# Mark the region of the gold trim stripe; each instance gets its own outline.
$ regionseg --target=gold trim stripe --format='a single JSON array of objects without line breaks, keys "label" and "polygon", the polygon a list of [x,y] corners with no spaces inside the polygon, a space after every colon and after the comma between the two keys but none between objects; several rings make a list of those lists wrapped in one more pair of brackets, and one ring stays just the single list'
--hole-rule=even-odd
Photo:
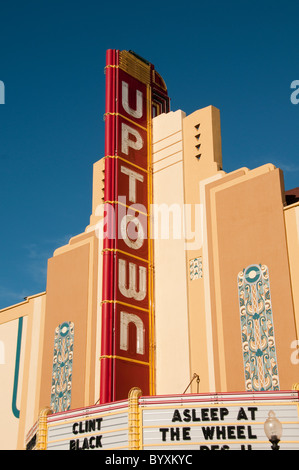
[{"label": "gold trim stripe", "polygon": [[127,51],[123,50],[125,51],[120,51],[119,56],[119,67],[133,77],[145,84],[150,86],[151,80],[151,67]]},{"label": "gold trim stripe", "polygon": [[149,214],[142,211],[134,207],[132,207],[132,205],[134,206],[134,204],[133,204],[130,206],[119,201],[114,201],[106,200],[105,199],[104,204],[118,204],[129,209],[130,209],[135,212],[139,212],[139,213],[144,215],[148,217],[149,217]]},{"label": "gold trim stripe", "polygon": [[108,112],[104,114],[104,117],[109,115],[114,116],[119,116],[124,119],[135,125],[145,131],[148,132],[148,127],[145,127],[141,125],[127,117],[119,113]]},{"label": "gold trim stripe", "polygon": [[135,387],[130,390],[129,395],[128,425],[129,433],[129,450],[141,450],[141,435],[140,431],[141,419],[141,411],[139,405],[139,398],[143,392],[137,387]]},{"label": "gold trim stripe", "polygon": [[119,58],[119,65],[106,65],[104,68],[104,72],[108,68],[118,68],[126,72],[130,75],[139,80],[146,85],[150,85],[151,73],[150,66],[145,63],[134,56],[127,51],[120,51]]},{"label": "gold trim stripe", "polygon": [[150,365],[149,362],[141,361],[128,358],[120,356],[114,355],[104,355],[99,357],[99,360],[106,359],[116,359],[123,360],[128,362],[137,363],[143,365],[149,366]]},{"label": "gold trim stripe", "polygon": [[44,407],[40,412],[38,420],[37,435],[36,451],[37,450],[46,450],[47,448],[47,439],[48,429],[47,418],[49,414],[52,414],[52,409],[51,411],[50,407]]},{"label": "gold trim stripe", "polygon": [[106,248],[102,250],[102,255],[105,252],[118,252],[127,256],[132,257],[139,260],[144,262],[148,264],[150,264],[150,261],[148,259],[142,258],[124,251],[120,250],[121,249]]},{"label": "gold trim stripe", "polygon": [[149,173],[147,172],[152,171],[152,169],[148,168],[149,169],[145,169],[128,160],[124,159],[124,158],[117,155],[107,155],[103,157],[104,159],[108,158],[115,159],[119,159],[124,162],[135,167],[140,170],[146,173]]},{"label": "gold trim stripe", "polygon": [[132,304],[127,303],[116,300],[103,300],[102,302],[101,300],[101,305],[106,304],[113,303],[123,305],[127,307],[134,308],[138,310],[140,310],[148,313],[149,311],[149,309],[141,308],[143,307],[138,307]]},{"label": "gold trim stripe", "polygon": [[[148,209],[150,217],[149,218],[149,231],[148,235],[149,243],[149,255],[150,267],[151,267],[148,278],[149,294],[149,305],[150,309],[149,314],[149,357],[150,365],[149,376],[150,394],[154,395],[156,390],[155,375],[155,326],[154,303],[154,251],[152,235],[151,213],[151,209],[153,201],[153,179],[152,134],[150,131],[148,135],[147,149],[148,157],[148,167],[150,171],[148,173]],[[149,85],[147,88],[147,105],[148,127],[151,131],[152,125],[152,92]]]}]

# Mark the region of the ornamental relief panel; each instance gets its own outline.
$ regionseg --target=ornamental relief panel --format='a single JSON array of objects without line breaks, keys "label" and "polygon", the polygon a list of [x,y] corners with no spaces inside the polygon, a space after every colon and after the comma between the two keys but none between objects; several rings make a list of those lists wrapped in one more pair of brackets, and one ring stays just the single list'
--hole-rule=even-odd
[{"label": "ornamental relief panel", "polygon": [[247,391],[279,390],[279,381],[277,361],[272,307],[268,266],[260,265],[250,265],[238,274],[238,288],[241,329],[241,336],[245,381],[245,387]]}]

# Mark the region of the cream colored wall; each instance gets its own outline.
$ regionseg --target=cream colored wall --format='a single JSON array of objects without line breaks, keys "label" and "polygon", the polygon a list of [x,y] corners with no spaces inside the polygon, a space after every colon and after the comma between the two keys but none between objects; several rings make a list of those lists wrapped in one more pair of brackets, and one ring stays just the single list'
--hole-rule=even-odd
[{"label": "cream colored wall", "polygon": [[[205,186],[212,181],[217,180],[223,176],[222,165],[220,113],[218,109],[212,106],[208,106],[185,117],[183,122],[184,142],[184,193],[185,203],[191,206],[193,217],[190,224],[186,219],[186,226],[190,225],[190,231],[194,231],[195,235],[186,239],[186,254],[188,297],[189,327],[190,335],[190,365],[191,377],[195,372],[200,376],[200,392],[215,392],[215,373],[214,366],[215,346],[213,342],[211,315],[211,304],[213,300],[210,295],[212,279],[209,269],[209,251],[207,237],[207,213],[205,193]],[[192,278],[190,272],[190,262],[195,259],[200,259],[202,264],[202,270],[198,278]],[[191,388],[192,392],[197,392],[197,384],[194,380]]]},{"label": "cream colored wall", "polygon": [[[0,340],[4,345],[4,356],[1,360],[0,367],[0,380],[2,384],[0,391],[1,420],[0,433],[0,450],[7,450],[24,449],[26,434],[36,420],[39,412],[37,401],[37,397],[39,393],[41,370],[42,331],[43,331],[45,307],[45,292],[28,298],[23,302],[4,309],[0,311]],[[18,386],[16,407],[20,412],[18,419],[13,415],[11,406],[13,390],[16,355],[18,320],[22,317],[23,319],[20,365],[18,379]]]},{"label": "cream colored wall", "polygon": [[92,203],[92,213],[90,217],[90,225],[86,229],[86,231],[94,230],[94,226],[101,220],[101,212],[100,208],[104,201],[104,185],[105,171],[104,173],[105,167],[105,159],[103,158],[94,163],[93,168],[93,180]]},{"label": "cream colored wall", "polygon": [[92,204],[92,213],[90,217],[90,225],[86,227],[85,232],[87,233],[94,232],[95,238],[95,243],[98,245],[97,250],[98,255],[97,280],[97,293],[95,294],[97,298],[96,307],[97,313],[95,322],[96,336],[95,354],[94,387],[94,402],[98,401],[100,394],[100,371],[101,363],[100,359],[101,353],[101,326],[102,310],[101,306],[102,298],[103,261],[103,236],[103,229],[104,213],[103,209],[104,205],[104,191],[105,169],[105,158],[103,158],[93,164],[93,181]]},{"label": "cream colored wall", "polygon": [[[38,404],[38,398],[40,390],[42,359],[41,351],[43,346],[42,341],[42,335],[44,328],[46,301],[46,293],[32,297],[32,312],[28,319],[28,328],[26,348],[24,358],[25,367],[24,372],[22,394],[21,415],[21,422],[18,441],[18,449],[24,448],[26,434],[35,422],[40,411]],[[25,409],[26,413],[22,413]]]},{"label": "cream colored wall", "polygon": [[18,328],[18,319],[15,319],[7,323],[0,325],[0,340],[4,347],[4,351],[1,362],[0,369],[0,378],[1,382],[0,395],[0,407],[1,425],[0,446],[1,450],[14,450],[17,446],[17,440],[20,420],[12,413],[12,403],[14,380],[14,376],[16,357],[16,351]]},{"label": "cream colored wall", "polygon": [[[170,239],[162,239],[157,237],[154,242],[155,296],[155,331],[156,353],[156,394],[182,393],[190,381],[189,354],[187,292],[186,277],[186,262],[183,235],[177,239],[173,238],[173,233],[170,229]],[[165,203],[166,212],[171,206],[180,216],[184,200],[183,157],[182,129],[184,114],[181,110],[167,114],[163,114],[153,119],[153,186],[154,204],[158,206]]]}]

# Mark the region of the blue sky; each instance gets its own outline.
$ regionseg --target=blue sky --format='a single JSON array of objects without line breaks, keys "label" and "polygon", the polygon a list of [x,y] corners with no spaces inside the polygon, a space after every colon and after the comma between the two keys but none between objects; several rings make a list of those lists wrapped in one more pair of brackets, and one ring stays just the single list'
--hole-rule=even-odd
[{"label": "blue sky", "polygon": [[68,242],[70,237],[83,232],[90,219],[92,189],[92,166],[104,153],[105,52],[109,48],[133,50],[154,64],[167,83],[173,111],[181,109],[188,113],[212,104],[221,110],[223,166],[226,172],[245,166],[251,168],[270,162],[283,169],[286,190],[299,186],[299,105],[291,103],[291,83],[299,78],[299,5],[298,1],[200,1],[177,2],[168,0],[157,2],[123,1],[105,2],[92,0],[78,1],[11,0],[0,5],[0,80],[5,84],[5,104],[0,104],[0,212],[1,220],[0,243],[0,309],[21,301],[24,297],[45,291],[47,262],[55,249]]}]

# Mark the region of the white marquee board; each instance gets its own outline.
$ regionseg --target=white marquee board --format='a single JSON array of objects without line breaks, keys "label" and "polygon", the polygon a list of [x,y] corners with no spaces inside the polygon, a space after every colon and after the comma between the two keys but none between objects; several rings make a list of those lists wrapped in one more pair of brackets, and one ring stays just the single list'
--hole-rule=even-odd
[{"label": "white marquee board", "polygon": [[266,450],[271,448],[264,431],[264,425],[270,410],[274,411],[277,418],[281,421],[283,428],[283,434],[280,444],[281,450],[286,449],[299,450],[299,432],[298,403],[285,400],[278,401],[270,400],[268,395],[268,400],[251,402],[247,400],[225,400],[220,403],[204,403],[182,399],[172,404],[166,399],[154,400],[146,399],[141,401],[142,415],[143,450],[161,449],[194,450]]},{"label": "white marquee board", "polygon": [[128,450],[128,407],[124,406],[117,408],[116,404],[110,406],[94,407],[78,411],[63,413],[56,415],[50,415],[48,418],[47,450],[104,450],[117,449]]}]

